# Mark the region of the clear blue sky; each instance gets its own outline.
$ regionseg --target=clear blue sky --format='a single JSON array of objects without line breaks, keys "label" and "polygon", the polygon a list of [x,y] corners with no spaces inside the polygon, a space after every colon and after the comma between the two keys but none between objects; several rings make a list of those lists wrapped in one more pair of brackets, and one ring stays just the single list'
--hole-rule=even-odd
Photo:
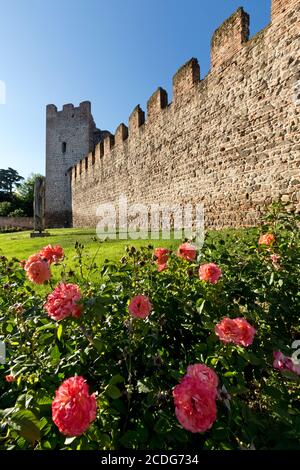
[{"label": "clear blue sky", "polygon": [[53,102],[60,109],[64,103],[72,103],[77,106],[80,101],[91,100],[94,118],[98,127],[112,131],[123,121],[127,124],[129,115],[138,102],[145,110],[147,100],[159,85],[165,88],[171,101],[171,86],[172,76],[180,66],[192,57],[198,57],[202,79],[210,68],[210,40],[214,30],[241,5],[251,16],[251,36],[270,23],[270,0],[0,0],[0,79],[6,83],[7,93],[7,103],[0,106],[0,168],[14,167],[26,178],[31,172],[44,173],[45,143],[45,105]]}]

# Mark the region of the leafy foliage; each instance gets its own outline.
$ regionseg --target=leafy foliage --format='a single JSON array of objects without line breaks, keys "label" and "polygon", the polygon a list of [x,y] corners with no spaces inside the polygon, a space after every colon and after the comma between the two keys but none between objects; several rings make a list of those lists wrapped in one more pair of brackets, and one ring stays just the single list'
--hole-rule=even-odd
[{"label": "leafy foliage", "polygon": [[[152,247],[128,247],[124,257],[118,262],[107,261],[100,267],[94,262],[85,266],[84,246],[77,244],[77,269],[70,271],[61,266],[61,280],[79,284],[83,295],[83,314],[79,319],[69,318],[57,323],[51,320],[44,310],[44,300],[28,282],[18,261],[0,257],[0,340],[5,341],[7,352],[7,363],[0,366],[0,448],[5,449],[186,449],[235,449],[246,448],[265,449],[300,448],[299,378],[295,374],[279,372],[273,368],[273,351],[280,350],[285,354],[292,355],[292,342],[300,338],[299,317],[300,305],[299,284],[299,218],[277,206],[272,208],[264,227],[246,232],[238,238],[216,236],[208,237],[196,263],[192,263],[172,255],[165,271],[158,273]],[[182,428],[175,417],[172,392],[190,364],[204,363],[216,371],[223,391],[218,402],[218,415],[212,429],[202,434],[192,434]],[[91,392],[97,392],[98,411],[96,420],[82,437],[67,438],[59,433],[51,418],[51,404],[56,390],[63,380],[77,374],[85,376]],[[215,324],[226,317],[246,317],[257,331],[253,344],[247,348],[222,344],[214,333]],[[128,312],[128,302],[137,293],[150,297],[154,309],[146,320],[133,319]],[[223,276],[215,286],[199,280],[198,273],[199,264],[214,262],[221,267]],[[272,247],[257,246],[260,233],[269,231],[275,235],[276,241]],[[270,256],[275,253],[281,257],[277,264],[272,263]],[[14,382],[7,383],[3,377],[8,374],[15,376]],[[49,283],[47,291],[52,292],[54,286]]]},{"label": "leafy foliage", "polygon": [[0,169],[0,216],[20,217],[23,216],[33,216],[34,187],[36,179],[42,175],[38,174],[31,174],[26,180],[21,176],[19,175],[17,171],[11,168],[6,169]]},{"label": "leafy foliage", "polygon": [[0,202],[0,216],[4,216],[5,217],[9,215],[12,210],[13,205],[12,204],[11,202],[7,201],[2,201],[4,202]]},{"label": "leafy foliage", "polygon": [[7,168],[9,169],[0,169],[0,191],[7,194],[11,195],[14,187],[17,187],[24,178],[15,170],[11,168]]}]

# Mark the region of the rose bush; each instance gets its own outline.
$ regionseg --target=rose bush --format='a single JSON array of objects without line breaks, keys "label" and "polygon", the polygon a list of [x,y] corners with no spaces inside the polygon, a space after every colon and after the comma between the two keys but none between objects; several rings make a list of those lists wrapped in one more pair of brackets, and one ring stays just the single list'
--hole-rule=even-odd
[{"label": "rose bush", "polygon": [[[83,271],[84,256],[79,245],[78,269],[69,271],[65,268],[62,249],[45,247],[46,258],[41,257],[42,249],[31,261],[38,264],[39,273],[27,277],[30,265],[7,259],[4,253],[0,260],[0,340],[5,342],[7,355],[5,364],[0,365],[0,397],[1,449],[232,449],[250,448],[263,449],[300,448],[299,368],[293,357],[292,343],[300,338],[299,317],[300,308],[299,285],[299,218],[274,206],[267,218],[265,226],[243,232],[244,236],[234,237],[228,231],[208,235],[201,253],[197,253],[192,240],[169,252],[146,247],[139,250],[129,246],[120,262],[107,261],[100,267],[93,263]],[[53,270],[61,273],[61,282],[55,286],[48,273]],[[40,295],[35,282],[43,281],[47,287],[47,296]],[[270,236],[261,243],[264,233]]]}]

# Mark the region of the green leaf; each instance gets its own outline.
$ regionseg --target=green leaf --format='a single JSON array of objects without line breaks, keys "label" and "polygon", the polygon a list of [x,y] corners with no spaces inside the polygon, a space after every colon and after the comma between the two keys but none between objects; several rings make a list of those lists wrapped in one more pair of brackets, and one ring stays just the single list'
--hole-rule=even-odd
[{"label": "green leaf", "polygon": [[206,300],[203,300],[200,306],[198,307],[197,308],[198,313],[201,314],[204,308]]},{"label": "green leaf", "polygon": [[29,410],[20,410],[12,415],[11,419],[16,426],[16,429],[19,435],[23,437],[28,441],[33,442],[40,440],[40,435],[39,420],[33,412]]},{"label": "green leaf", "polygon": [[57,332],[57,337],[60,342],[62,335],[63,331],[63,327],[61,323],[58,327]]},{"label": "green leaf", "polygon": [[99,339],[97,338],[92,339],[93,345],[99,353],[103,352],[104,346],[103,347],[103,342]]},{"label": "green leaf", "polygon": [[113,409],[117,410],[118,412],[119,413],[127,417],[128,409],[125,405],[123,400],[121,399],[115,399],[112,403],[111,405]]},{"label": "green leaf", "polygon": [[178,441],[183,443],[188,441],[188,433],[183,429],[177,427],[174,429],[172,429],[172,437],[173,437]]},{"label": "green leaf", "polygon": [[114,375],[110,380],[109,383],[110,385],[114,385],[119,383],[123,383],[125,381],[124,377],[123,377],[119,374]]},{"label": "green leaf", "polygon": [[253,365],[261,365],[265,363],[261,360],[263,359],[258,358],[253,352],[243,351],[243,355],[244,359],[245,359]]},{"label": "green leaf", "polygon": [[50,360],[53,365],[57,365],[60,360],[61,355],[59,349],[57,345],[55,345],[51,350],[50,356]]},{"label": "green leaf", "polygon": [[300,384],[300,377],[296,375],[296,374],[291,371],[285,370],[281,371],[281,372],[284,377],[293,381],[295,381]]},{"label": "green leaf", "polygon": [[43,441],[42,444],[42,448],[45,449],[50,449],[50,451],[52,447],[50,442],[48,441]]},{"label": "green leaf", "polygon": [[225,377],[230,377],[235,376],[239,373],[236,371],[229,371],[225,373],[224,376]]},{"label": "green leaf", "polygon": [[50,406],[51,405],[53,400],[52,399],[52,398],[48,396],[46,396],[39,398],[37,401],[38,405],[42,405],[42,406],[46,405]]},{"label": "green leaf", "polygon": [[213,357],[210,362],[211,362],[211,365],[214,366],[218,361],[218,357]]},{"label": "green leaf", "polygon": [[140,424],[137,429],[136,431],[137,433],[137,440],[140,442],[147,442],[148,437],[149,433],[148,430],[144,424]]},{"label": "green leaf", "polygon": [[282,397],[282,392],[280,390],[273,386],[265,386],[264,389],[265,392],[270,396],[276,399],[281,399]]},{"label": "green leaf", "polygon": [[55,323],[49,323],[40,327],[36,328],[36,331],[40,331],[48,329],[56,329],[56,327]]},{"label": "green leaf", "polygon": [[114,385],[111,384],[106,387],[105,392],[110,398],[114,399],[118,399],[122,394],[119,389],[119,388]]},{"label": "green leaf", "polygon": [[120,441],[124,447],[129,448],[133,448],[133,445],[136,444],[137,440],[137,433],[134,431],[129,430],[121,437]]},{"label": "green leaf", "polygon": [[163,416],[159,418],[154,427],[155,432],[160,433],[158,434],[163,434],[168,432],[171,431],[172,427],[171,423],[169,421],[166,417],[167,416]]}]

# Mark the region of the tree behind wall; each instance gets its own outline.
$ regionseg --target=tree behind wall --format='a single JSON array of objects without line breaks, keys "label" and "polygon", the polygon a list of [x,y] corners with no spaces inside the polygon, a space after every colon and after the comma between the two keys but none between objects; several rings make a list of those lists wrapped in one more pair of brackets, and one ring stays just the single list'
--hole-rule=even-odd
[{"label": "tree behind wall", "polygon": [[8,200],[8,201],[12,200],[13,193],[13,189],[18,187],[20,184],[20,182],[25,179],[15,170],[9,167],[8,169],[0,169],[0,190],[1,198],[0,200]]},{"label": "tree behind wall", "polygon": [[26,180],[15,170],[11,168],[6,169],[0,169],[0,216],[26,216],[30,217],[33,216],[34,187],[36,178],[43,176],[39,174],[31,174]]}]

